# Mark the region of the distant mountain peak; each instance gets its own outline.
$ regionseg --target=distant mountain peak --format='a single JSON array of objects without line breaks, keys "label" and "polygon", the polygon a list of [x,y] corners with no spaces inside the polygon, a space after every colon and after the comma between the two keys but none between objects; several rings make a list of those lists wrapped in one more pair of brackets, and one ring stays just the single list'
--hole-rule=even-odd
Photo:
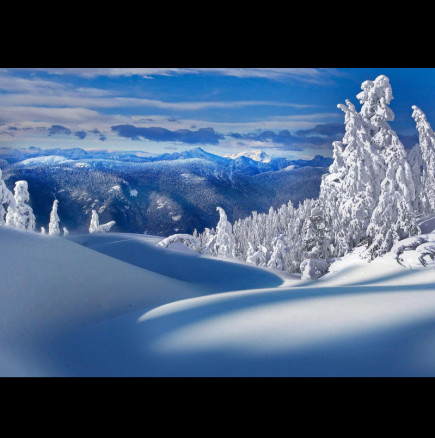
[{"label": "distant mountain peak", "polygon": [[252,151],[244,151],[239,153],[233,154],[226,154],[225,157],[230,158],[234,160],[240,157],[246,157],[252,159],[252,160],[267,163],[271,162],[271,158],[268,154],[261,150],[254,150]]}]

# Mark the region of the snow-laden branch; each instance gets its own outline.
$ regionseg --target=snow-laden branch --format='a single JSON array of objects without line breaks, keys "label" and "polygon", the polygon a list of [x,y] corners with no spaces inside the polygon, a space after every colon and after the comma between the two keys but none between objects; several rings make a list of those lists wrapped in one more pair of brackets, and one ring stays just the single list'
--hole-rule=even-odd
[{"label": "snow-laden branch", "polygon": [[201,244],[199,239],[191,235],[187,234],[176,234],[168,237],[159,242],[156,246],[167,248],[176,243],[181,243],[188,247],[193,249],[199,252]]}]

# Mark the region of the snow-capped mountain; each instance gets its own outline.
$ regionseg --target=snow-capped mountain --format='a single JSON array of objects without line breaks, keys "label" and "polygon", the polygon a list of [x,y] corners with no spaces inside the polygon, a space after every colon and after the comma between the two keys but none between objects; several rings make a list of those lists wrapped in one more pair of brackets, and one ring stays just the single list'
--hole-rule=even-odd
[{"label": "snow-capped mountain", "polygon": [[[44,150],[30,148],[26,150],[2,150],[4,180],[11,191],[16,181],[25,180],[29,183],[30,203],[35,213],[37,229],[48,224],[51,206],[55,198],[59,200],[59,215],[69,231],[88,231],[92,210],[96,210],[102,222],[116,221],[115,231],[147,233],[165,236],[175,233],[201,231],[206,227],[214,227],[217,219],[216,205],[223,206],[231,221],[248,216],[253,211],[266,212],[272,204],[276,208],[291,200],[295,205],[307,198],[318,196],[321,176],[327,171],[326,167],[318,167],[318,162],[275,158],[268,163],[254,160],[244,156],[232,159],[207,152],[201,148],[153,157],[144,157],[132,152],[124,153],[60,149]],[[283,171],[290,165],[295,166],[291,172]],[[333,160],[325,159],[328,164]]]},{"label": "snow-capped mountain", "polygon": [[224,156],[234,160],[238,158],[243,156],[252,159],[252,160],[261,162],[268,163],[271,161],[271,157],[266,153],[263,151],[259,150],[256,150],[252,151],[244,151],[239,153],[231,154],[227,154]]},{"label": "snow-capped mountain", "polygon": [[62,156],[54,155],[49,155],[47,156],[43,156],[31,158],[26,159],[20,162],[21,167],[22,166],[30,166],[47,165],[51,165],[58,164],[70,161],[70,160]]}]

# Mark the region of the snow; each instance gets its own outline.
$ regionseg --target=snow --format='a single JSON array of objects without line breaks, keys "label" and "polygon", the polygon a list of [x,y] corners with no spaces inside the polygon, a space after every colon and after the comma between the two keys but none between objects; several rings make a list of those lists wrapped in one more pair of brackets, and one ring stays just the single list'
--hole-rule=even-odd
[{"label": "snow", "polygon": [[297,168],[299,167],[295,165],[291,165],[289,166],[288,166],[281,170],[286,171],[292,171],[296,169]]},{"label": "snow", "polygon": [[49,231],[48,234],[54,236],[59,236],[60,232],[59,224],[60,220],[58,214],[58,201],[56,198],[53,203],[52,210],[50,214],[50,220],[48,228]]},{"label": "snow", "polygon": [[[220,206],[217,228],[162,238],[158,236],[108,233],[115,221],[100,226],[97,211],[93,210],[88,235],[69,235],[65,227],[63,237],[47,238],[44,227],[36,234],[27,181],[16,181],[14,197],[0,178],[0,226],[0,269],[0,376],[400,376],[435,376],[435,177],[435,135],[423,111],[414,105],[413,114],[419,134],[419,144],[408,154],[389,123],[395,119],[389,105],[393,97],[388,77],[381,75],[373,81],[365,81],[357,97],[362,105],[360,113],[350,101],[338,106],[345,112],[346,132],[342,141],[333,142],[334,160],[321,184],[319,199],[307,199],[295,209],[291,202],[267,213],[252,212],[251,216],[231,224]],[[175,223],[181,219],[170,198],[157,195],[156,209],[164,208]],[[49,234],[60,236],[56,199],[50,217]],[[269,159],[261,150],[234,155],[234,159],[243,156],[260,161]],[[173,154],[176,159],[208,155],[200,148],[189,154]],[[57,164],[58,158],[43,157],[42,163]],[[188,182],[196,177],[182,174]]]},{"label": "snow", "polygon": [[417,222],[423,234],[430,233],[435,230],[435,213],[431,215],[427,216]]},{"label": "snow", "polygon": [[71,160],[64,158],[66,157],[54,155],[50,155],[48,156],[44,156],[27,159],[19,162],[18,164],[23,166],[42,165],[50,165],[62,163],[67,162],[71,162]]},{"label": "snow", "polygon": [[199,183],[207,180],[206,179],[205,177],[200,177],[200,176],[189,173],[182,173],[180,176],[182,177],[190,183]]},{"label": "snow", "polygon": [[[0,254],[0,276],[1,280],[0,297],[2,304],[0,308],[0,349],[11,357],[31,357],[36,365],[47,360],[43,350],[52,339],[67,329],[89,323],[110,318],[137,308],[142,309],[185,297],[199,295],[195,287],[175,279],[142,269],[96,252],[63,238],[49,239],[36,233],[22,231],[0,226],[0,239],[2,250]],[[43,375],[62,375],[68,371],[57,371],[55,366],[49,365]],[[0,359],[0,375],[10,375],[4,368],[6,366],[3,355]],[[27,359],[20,364],[23,369],[34,368]],[[157,295],[152,292],[158,290]]]},{"label": "snow", "polygon": [[252,160],[261,162],[268,163],[271,161],[271,157],[266,153],[263,151],[259,150],[256,150],[252,151],[245,151],[238,153],[225,155],[225,157],[230,158],[234,160],[240,157],[246,157],[252,159]]},{"label": "snow", "polygon": [[161,198],[157,199],[157,209],[161,209],[168,205],[168,201],[163,197],[159,197]]},{"label": "snow", "polygon": [[[99,218],[98,213],[94,210],[92,210],[91,220],[89,229],[89,233],[93,234],[94,233],[105,233],[110,231],[111,227],[113,227],[116,223],[115,221],[111,221],[105,224],[100,224],[99,222]],[[99,209],[100,213],[105,209],[103,207]]]},{"label": "snow", "polygon": [[[316,281],[305,280],[240,262],[201,256],[191,251],[181,251],[156,247],[160,237],[117,233],[84,235],[49,239],[37,233],[0,227],[1,250],[0,255],[0,300],[0,375],[5,376],[380,376],[435,376],[435,278],[433,268],[405,268],[397,264],[394,251],[371,262],[361,259],[355,252],[330,265],[335,271]],[[435,233],[419,237],[435,240]]]},{"label": "snow", "polygon": [[77,164],[76,162],[74,166],[80,168],[89,168],[90,166],[90,164],[88,163],[78,162]]},{"label": "snow", "polygon": [[130,190],[130,196],[135,197],[137,197],[138,193],[139,192],[135,189],[131,189],[133,190]]}]

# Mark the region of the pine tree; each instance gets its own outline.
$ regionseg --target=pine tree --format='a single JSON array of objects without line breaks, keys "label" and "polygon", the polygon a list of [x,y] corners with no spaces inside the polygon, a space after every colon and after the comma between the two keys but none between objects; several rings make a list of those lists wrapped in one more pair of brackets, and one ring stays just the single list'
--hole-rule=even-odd
[{"label": "pine tree", "polygon": [[391,128],[387,121],[394,121],[394,113],[388,106],[393,98],[391,86],[388,77],[381,75],[374,82],[366,81],[362,87],[364,91],[357,96],[363,105],[361,112],[365,121],[371,130],[371,137],[372,143],[384,162],[385,176],[380,186],[379,200],[371,218],[367,231],[370,246],[368,254],[372,258],[381,255],[390,250],[393,244],[399,240],[417,234],[418,230],[415,219],[416,194],[410,166],[406,158],[405,150],[396,133]]},{"label": "pine tree", "polygon": [[60,220],[58,214],[58,199],[53,202],[52,210],[50,214],[49,230],[48,234],[54,236],[58,236],[60,235],[60,231],[59,224]]},{"label": "pine tree", "polygon": [[270,258],[267,264],[267,267],[278,270],[283,271],[286,269],[286,247],[281,238],[275,238],[275,243],[273,246],[273,250]]},{"label": "pine tree", "polygon": [[[346,105],[337,105],[345,114],[346,132],[342,143],[337,151],[338,162],[332,165],[340,168],[337,174],[338,184],[334,185],[330,184],[329,190],[321,191],[320,199],[324,201],[325,209],[332,216],[333,238],[335,246],[334,255],[343,255],[366,239],[366,230],[376,204],[376,197],[380,190],[378,173],[382,168],[380,160],[376,156],[370,141],[370,131],[362,116],[357,112],[354,106],[350,101],[346,101]],[[341,149],[341,145],[345,145],[345,150]]]},{"label": "pine tree", "polygon": [[216,234],[214,230],[213,229],[205,228],[204,232],[199,234],[198,237],[200,240],[200,252],[206,255],[210,255],[215,256],[217,255],[214,253],[214,246],[216,238]]},{"label": "pine tree", "polygon": [[14,203],[10,203],[7,211],[6,220],[6,226],[12,227],[17,229],[35,231],[35,217],[32,208],[25,203],[29,201],[28,185],[26,181],[18,181],[15,183],[14,196]]},{"label": "pine tree", "polygon": [[0,225],[5,225],[5,221],[6,211],[5,206],[12,205],[12,208],[15,204],[15,200],[14,197],[12,193],[7,187],[3,179],[2,178],[2,171],[0,168]]},{"label": "pine tree", "polygon": [[417,214],[422,215],[429,213],[431,209],[429,200],[424,186],[423,179],[423,167],[424,163],[421,149],[420,144],[417,143],[412,149],[408,151],[407,156],[407,160],[411,168],[412,176],[414,183],[415,190],[416,194],[416,204],[415,208]]},{"label": "pine tree", "polygon": [[233,235],[231,223],[228,222],[226,214],[222,207],[217,207],[217,211],[219,212],[220,218],[216,228],[216,238],[214,244],[214,248],[213,252],[215,253],[217,257],[230,258],[235,258],[235,240]]},{"label": "pine tree", "polygon": [[419,148],[421,156],[421,196],[425,198],[429,205],[422,213],[435,212],[435,135],[423,111],[416,106],[412,106],[413,111],[412,116],[416,123],[419,136]]}]

